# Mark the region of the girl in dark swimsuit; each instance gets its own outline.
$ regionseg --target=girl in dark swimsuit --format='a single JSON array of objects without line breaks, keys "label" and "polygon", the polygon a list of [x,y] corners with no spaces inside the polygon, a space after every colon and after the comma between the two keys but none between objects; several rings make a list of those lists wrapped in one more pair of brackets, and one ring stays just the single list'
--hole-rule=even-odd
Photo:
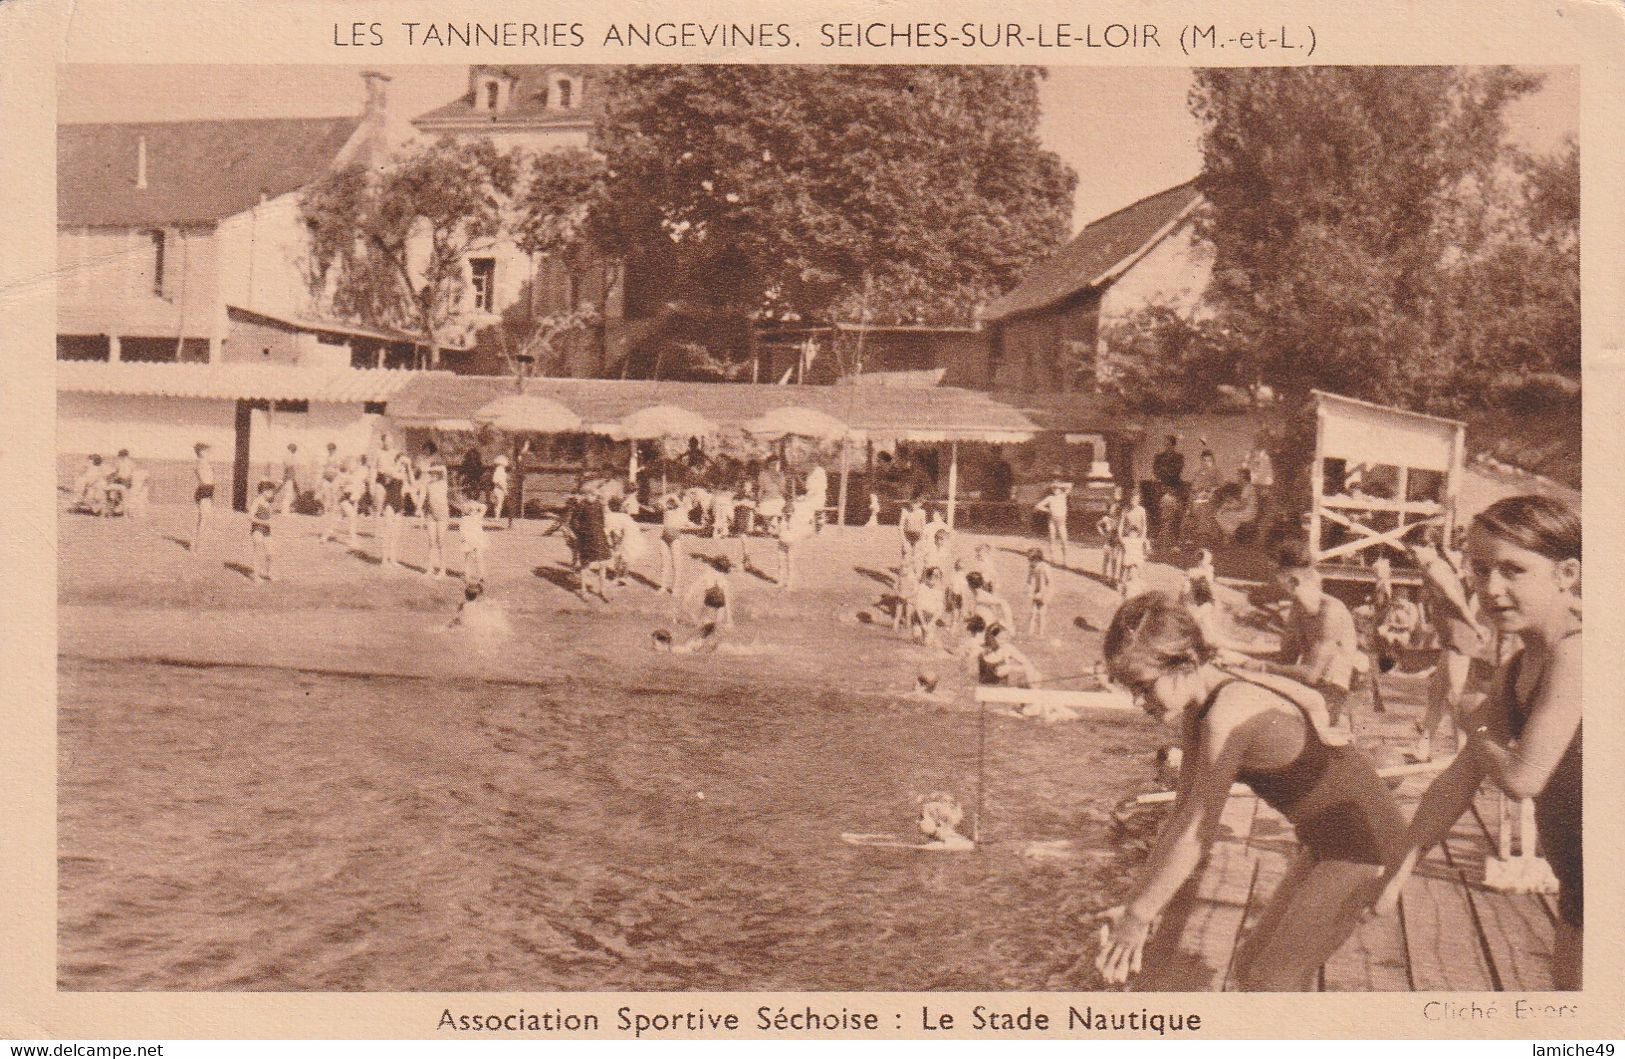
[{"label": "girl in dark swimsuit", "polygon": [[1471,804],[1483,780],[1489,779],[1514,798],[1534,798],[1542,850],[1560,884],[1553,958],[1554,984],[1561,990],[1581,987],[1583,909],[1581,824],[1582,690],[1581,525],[1578,514],[1562,502],[1531,494],[1499,500],[1473,519],[1468,537],[1469,572],[1476,583],[1481,608],[1502,635],[1515,634],[1524,647],[1501,667],[1488,700],[1464,726],[1470,733],[1466,748],[1428,788],[1409,826],[1408,846],[1375,908],[1378,913],[1391,911],[1419,854],[1441,841]]},{"label": "girl in dark swimsuit", "polygon": [[1103,914],[1102,944],[1096,965],[1108,983],[1121,983],[1140,970],[1143,949],[1157,915],[1197,868],[1214,836],[1233,782],[1244,783],[1293,825],[1302,851],[1276,889],[1262,915],[1236,954],[1236,981],[1249,991],[1309,990],[1315,972],[1347,939],[1380,889],[1384,865],[1404,849],[1404,820],[1371,762],[1330,730],[1324,705],[1315,692],[1283,677],[1240,675],[1220,668],[1195,619],[1169,594],[1148,591],[1120,607],[1105,637],[1105,656],[1114,681],[1134,692],[1144,708],[1181,731],[1183,760],[1173,813],[1159,836],[1147,876],[1130,902]]}]

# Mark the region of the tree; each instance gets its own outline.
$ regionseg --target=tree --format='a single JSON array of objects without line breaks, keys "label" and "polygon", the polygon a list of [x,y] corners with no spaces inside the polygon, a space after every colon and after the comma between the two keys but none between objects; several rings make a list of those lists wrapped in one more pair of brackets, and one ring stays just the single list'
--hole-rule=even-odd
[{"label": "tree", "polygon": [[712,311],[781,319],[847,319],[866,302],[878,322],[970,322],[978,304],[1013,285],[1032,262],[1055,249],[1067,235],[1075,175],[1037,139],[1039,71],[1030,68],[897,66],[633,66],[616,75],[596,143],[608,163],[608,182],[598,227],[606,241],[650,263],[668,280],[671,297]]},{"label": "tree", "polygon": [[1218,387],[1235,377],[1238,358],[1234,344],[1214,321],[1203,319],[1192,320],[1189,314],[1174,306],[1153,303],[1110,323],[1101,331],[1098,355],[1093,349],[1080,366],[1092,369],[1093,378],[1080,379],[1081,388],[1092,387],[1123,400],[1128,406],[1154,413],[1179,412],[1211,408],[1219,395]]},{"label": "tree", "polygon": [[516,189],[520,171],[515,157],[486,140],[460,141],[447,137],[427,146],[412,148],[375,171],[358,164],[336,171],[305,190],[300,207],[312,235],[311,288],[329,292],[334,310],[371,326],[403,331],[421,338],[430,367],[438,367],[444,335],[461,314],[467,256],[492,248],[503,232],[505,209]]},{"label": "tree", "polygon": [[[607,170],[599,154],[580,148],[568,148],[532,154],[522,162],[522,188],[515,198],[511,234],[517,248],[525,253],[558,262],[574,274],[593,261],[606,272],[605,291],[614,266],[595,249],[591,224],[595,211],[604,204]],[[525,357],[544,374],[557,370],[569,344],[603,321],[601,305],[583,302],[555,312],[538,312],[534,289],[529,298],[504,311],[500,333],[510,370],[518,372]]]},{"label": "tree", "polygon": [[1237,343],[1237,383],[1263,380],[1294,397],[1315,386],[1379,401],[1440,406],[1462,399],[1459,387],[1474,335],[1505,320],[1504,307],[1486,298],[1486,286],[1464,285],[1463,277],[1496,238],[1486,207],[1512,156],[1505,144],[1503,114],[1508,103],[1538,86],[1538,78],[1505,68],[1314,67],[1279,69],[1216,69],[1197,71],[1189,102],[1203,126],[1204,171],[1198,184],[1208,203],[1200,229],[1216,250],[1210,294],[1219,322]]}]

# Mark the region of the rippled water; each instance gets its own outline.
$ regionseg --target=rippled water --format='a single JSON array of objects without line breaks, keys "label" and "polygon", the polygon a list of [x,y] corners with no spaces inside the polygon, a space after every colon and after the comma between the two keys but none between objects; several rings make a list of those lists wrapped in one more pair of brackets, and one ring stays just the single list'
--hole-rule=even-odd
[{"label": "rippled water", "polygon": [[682,669],[663,684],[559,675],[542,687],[472,681],[315,676],[284,669],[206,668],[65,659],[61,667],[59,823],[59,983],[65,989],[446,990],[1045,989],[1086,987],[1069,969],[1090,942],[1080,916],[1121,893],[1121,878],[1107,858],[1061,866],[1030,863],[1018,854],[1024,841],[1069,838],[1104,849],[1100,812],[1145,778],[1154,732],[1132,720],[1044,726],[997,716],[989,721],[983,852],[960,854],[885,851],[843,845],[841,831],[910,831],[914,796],[940,787],[973,802],[978,718],[973,710],[862,698]]}]

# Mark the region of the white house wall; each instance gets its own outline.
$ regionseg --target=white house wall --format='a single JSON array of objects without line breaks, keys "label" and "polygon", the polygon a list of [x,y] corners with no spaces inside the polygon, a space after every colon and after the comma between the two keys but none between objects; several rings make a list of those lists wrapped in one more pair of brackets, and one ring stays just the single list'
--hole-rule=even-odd
[{"label": "white house wall", "polygon": [[1188,218],[1104,290],[1101,301],[1100,324],[1102,333],[1112,324],[1148,306],[1164,304],[1188,317],[1206,316],[1208,310],[1201,303],[1212,273],[1213,253],[1211,246],[1197,236],[1194,225]]},{"label": "white house wall", "polygon": [[154,253],[150,229],[81,226],[57,230],[57,306],[59,334],[127,336],[161,338],[214,337],[217,290],[216,248],[208,228],[166,228],[165,233],[163,294],[154,294]]},{"label": "white house wall", "polygon": [[[154,502],[177,502],[188,498],[193,446],[200,441],[209,444],[219,483],[229,483],[235,448],[236,401],[225,400],[64,392],[58,394],[57,445],[60,478],[71,481],[89,454],[102,454],[107,460],[124,448],[150,473]],[[307,413],[254,410],[250,435],[250,480],[279,476],[287,443],[297,442],[302,460],[309,467],[325,456],[327,442],[335,442],[342,456],[353,456],[373,448],[376,436],[389,427],[384,416],[364,413],[360,403],[311,402]]]},{"label": "white house wall", "polygon": [[221,313],[227,305],[249,309],[277,318],[322,316],[307,283],[310,247],[308,234],[300,215],[299,192],[273,198],[251,209],[225,219],[218,225],[217,248],[220,264]]}]

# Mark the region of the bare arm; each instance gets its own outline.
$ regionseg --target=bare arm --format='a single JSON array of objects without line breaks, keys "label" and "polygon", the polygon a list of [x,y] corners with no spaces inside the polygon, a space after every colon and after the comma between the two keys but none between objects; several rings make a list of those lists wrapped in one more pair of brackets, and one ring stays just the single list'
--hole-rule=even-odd
[{"label": "bare arm", "polygon": [[1558,643],[1539,693],[1516,746],[1508,746],[1494,729],[1473,735],[1469,745],[1480,766],[1497,785],[1514,798],[1532,798],[1544,789],[1568,748],[1581,724],[1582,652],[1580,637],[1575,636]]},{"label": "bare arm", "polygon": [[1179,795],[1171,818],[1161,833],[1152,852],[1147,875],[1136,896],[1127,905],[1128,913],[1147,922],[1153,920],[1194,872],[1214,834],[1245,751],[1247,735],[1236,731],[1252,710],[1235,705],[1241,696],[1231,692],[1224,694],[1204,720],[1195,753],[1188,755],[1181,770]]},{"label": "bare arm", "polygon": [[1429,560],[1421,566],[1421,572],[1428,583],[1447,604],[1451,614],[1439,616],[1447,619],[1458,620],[1476,627],[1480,624],[1473,612],[1460,579],[1442,558]]}]

